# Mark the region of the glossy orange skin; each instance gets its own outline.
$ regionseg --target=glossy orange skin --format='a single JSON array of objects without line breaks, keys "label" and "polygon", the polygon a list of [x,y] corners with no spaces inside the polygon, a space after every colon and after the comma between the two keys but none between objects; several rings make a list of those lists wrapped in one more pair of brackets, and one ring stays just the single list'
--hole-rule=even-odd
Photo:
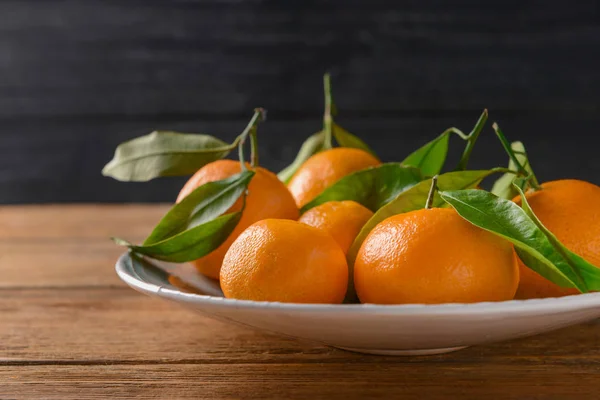
[{"label": "glossy orange skin", "polygon": [[368,152],[359,149],[340,147],[318,153],[309,158],[298,170],[289,182],[288,187],[299,208],[305,205],[317,196],[325,189],[343,177],[354,172],[381,164],[379,160]]},{"label": "glossy orange skin", "polygon": [[[559,180],[545,183],[541,185],[542,189],[538,191],[529,191],[526,195],[527,201],[535,214],[545,227],[551,231],[568,249],[579,255],[594,265],[600,267],[600,187],[584,181],[576,180]],[[563,288],[549,281],[527,267],[519,260],[521,279],[516,298],[521,299],[535,298],[558,297],[580,293],[576,288]],[[513,200],[520,205],[522,201],[519,196]]]},{"label": "glossy orange skin", "polygon": [[300,217],[299,222],[312,226],[329,234],[335,239],[345,254],[364,225],[372,216],[374,212],[354,201],[332,201],[320,205],[307,211]]},{"label": "glossy orange skin", "polygon": [[[239,223],[224,243],[206,256],[192,262],[200,273],[214,279],[218,279],[223,258],[231,243],[249,226],[258,221],[268,218],[276,218],[296,220],[299,216],[299,212],[294,200],[287,188],[273,173],[259,166],[249,185],[246,205]],[[184,186],[179,194],[177,203],[199,186],[209,182],[224,179],[241,171],[240,163],[232,160],[219,160],[206,165],[196,172]],[[241,197],[227,212],[235,212],[241,209],[243,201]]]},{"label": "glossy orange skin", "polygon": [[272,301],[302,303],[342,303],[346,292],[348,280],[348,268],[345,255],[331,236],[315,228],[296,221],[272,219],[267,219],[253,224],[236,239],[227,252],[224,259],[220,277],[220,283],[225,297],[258,301]]},{"label": "glossy orange skin", "polygon": [[516,255],[511,244],[507,241],[472,225],[463,219],[451,208],[434,208],[414,211],[390,217],[376,226],[366,238],[357,255],[354,267],[354,282],[358,297],[364,303],[391,304],[416,304],[465,303],[512,300],[519,282],[519,273]]}]

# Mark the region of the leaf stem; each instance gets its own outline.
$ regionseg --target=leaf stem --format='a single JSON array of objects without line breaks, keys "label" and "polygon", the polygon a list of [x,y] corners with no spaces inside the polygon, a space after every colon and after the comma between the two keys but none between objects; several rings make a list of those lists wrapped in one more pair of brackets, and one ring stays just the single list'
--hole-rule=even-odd
[{"label": "leaf stem", "polygon": [[437,190],[437,185],[438,175],[435,175],[432,179],[432,181],[429,193],[426,201],[425,208],[427,209],[431,209],[433,204],[434,197]]},{"label": "leaf stem", "polygon": [[324,148],[332,148],[333,144],[333,115],[335,115],[335,105],[333,101],[331,85],[331,81],[330,74],[326,73],[323,77],[324,91],[324,104],[323,129],[325,133],[325,139]]},{"label": "leaf stem", "polygon": [[475,125],[473,129],[466,138],[467,143],[464,150],[463,154],[456,169],[459,171],[463,171],[467,169],[467,165],[469,161],[472,151],[477,140],[488,118],[488,110],[484,109],[481,115]]},{"label": "leaf stem", "polygon": [[442,135],[446,135],[452,133],[456,134],[458,136],[462,139],[464,140],[468,140],[468,135],[464,134],[461,130],[455,127],[451,127],[442,132]]},{"label": "leaf stem", "polygon": [[246,163],[245,162],[244,151],[245,137],[240,139],[238,146],[238,156],[240,163],[242,172],[247,171]]},{"label": "leaf stem", "polygon": [[262,108],[255,108],[255,115],[258,114],[260,115],[260,119],[255,123],[251,129],[250,133],[251,145],[251,165],[253,168],[259,166],[259,153],[258,144],[257,129],[258,123],[266,121],[266,110]]},{"label": "leaf stem", "polygon": [[251,143],[251,165],[253,168],[259,166],[259,157],[258,144],[257,131],[256,127],[254,127],[250,135]]},{"label": "leaf stem", "polygon": [[253,167],[258,166],[259,157],[258,154],[257,127],[259,123],[266,120],[266,110],[262,108],[255,108],[253,116],[244,130],[238,137],[239,141],[238,148],[238,153],[242,171],[246,171],[247,169],[245,162],[244,147],[247,137],[250,136],[251,142],[251,166]]},{"label": "leaf stem", "polygon": [[534,190],[540,190],[541,188],[539,183],[534,173],[528,174],[524,167],[520,162],[516,156],[509,142],[501,130],[498,124],[495,121],[492,126],[505,151],[517,167],[518,173],[522,176],[527,178],[530,185]]}]

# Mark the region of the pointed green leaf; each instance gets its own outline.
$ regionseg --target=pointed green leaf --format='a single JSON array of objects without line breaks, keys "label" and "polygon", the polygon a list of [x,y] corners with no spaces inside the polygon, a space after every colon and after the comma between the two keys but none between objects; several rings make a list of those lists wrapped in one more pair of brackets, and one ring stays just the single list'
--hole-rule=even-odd
[{"label": "pointed green leaf", "polygon": [[246,190],[254,172],[248,170],[223,180],[207,183],[197,188],[167,213],[142,245],[133,245],[121,239],[113,239],[117,244],[126,246],[136,252],[156,259],[173,262],[183,262],[192,261],[206,255],[221,245],[234,229],[242,216],[242,211],[221,215],[230,209]]},{"label": "pointed green leaf", "polygon": [[357,202],[374,211],[375,211],[392,200],[399,194],[420,182],[422,178],[419,170],[413,167],[402,166],[400,163],[388,163],[355,172],[342,178],[332,185],[327,188],[318,196],[302,208],[301,212],[305,212],[311,208],[330,201],[352,200]]},{"label": "pointed green leaf", "polygon": [[[498,178],[493,185],[491,192],[501,198],[510,200],[517,196],[518,192],[514,187],[512,183],[516,176],[514,173],[506,173]],[[514,152],[517,159],[525,169],[528,174],[532,174],[533,172],[529,163],[527,155],[524,146],[521,142],[517,141],[511,143],[511,148]],[[509,157],[509,163],[508,168],[513,171],[517,172],[518,169],[513,160]]]},{"label": "pointed green leaf", "polygon": [[287,185],[295,173],[305,161],[313,155],[329,148],[326,144],[326,135],[324,131],[319,131],[308,138],[302,145],[294,161],[287,167],[278,173],[278,178]]},{"label": "pointed green leaf", "polygon": [[111,237],[111,240],[116,244],[120,246],[126,247],[130,247],[134,246],[133,244],[126,240],[118,237]]},{"label": "pointed green leaf", "polygon": [[[506,239],[514,245],[517,253],[523,262],[530,268],[551,281],[563,287],[574,287],[583,292],[594,290],[600,290],[600,269],[596,267],[570,251],[559,242],[541,223],[533,213],[522,194],[523,209],[510,200],[502,199],[488,192],[478,190],[442,191],[441,196],[448,203],[466,220],[479,227]],[[517,192],[522,192],[520,188],[515,184]]]},{"label": "pointed green leaf", "polygon": [[[487,109],[484,109],[478,120],[472,130],[467,136],[462,138],[467,142],[460,160],[457,166],[456,170],[466,170],[471,155],[475,145],[481,132],[487,121],[488,117],[488,113]],[[464,134],[457,130],[455,131],[461,138]]]},{"label": "pointed green leaf", "polygon": [[375,156],[377,156],[372,149],[361,139],[355,135],[349,132],[337,124],[333,122],[333,134],[338,144],[342,147],[355,148],[363,150]]},{"label": "pointed green leaf", "polygon": [[231,208],[247,188],[250,181],[254,175],[253,171],[247,170],[220,181],[209,182],[200,186],[193,191],[180,202],[174,205],[162,219],[145,241],[143,245],[149,245],[158,242],[199,225],[212,220],[221,215]]},{"label": "pointed green leaf", "polygon": [[165,131],[155,131],[150,134],[133,139],[119,145],[112,160],[104,167],[102,174],[121,181],[148,181],[157,177],[191,175],[204,165],[225,157],[238,145],[237,138],[234,143],[228,144],[212,136],[201,134],[189,134]]},{"label": "pointed green leaf", "polygon": [[178,263],[192,261],[204,256],[211,252],[224,242],[234,229],[241,218],[242,211],[232,213],[223,215],[213,220],[184,231],[174,236],[153,244],[145,246],[127,246],[133,251],[159,260]]},{"label": "pointed green leaf", "polygon": [[450,132],[446,131],[435,139],[429,142],[412,153],[402,161],[403,165],[419,168],[424,176],[430,177],[440,173],[444,165],[448,151]]}]

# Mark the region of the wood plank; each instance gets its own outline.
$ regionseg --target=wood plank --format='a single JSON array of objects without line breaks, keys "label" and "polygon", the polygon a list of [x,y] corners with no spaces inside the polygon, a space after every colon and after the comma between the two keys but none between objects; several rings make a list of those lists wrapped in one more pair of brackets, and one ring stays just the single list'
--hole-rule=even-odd
[{"label": "wood plank", "polygon": [[128,288],[117,289],[86,288],[65,290],[0,290],[0,313],[2,320],[0,327],[0,365],[7,363],[20,364],[33,362],[52,363],[68,362],[85,363],[120,363],[171,362],[184,363],[205,360],[209,362],[242,362],[272,360],[291,361],[300,355],[306,360],[322,357],[337,351],[323,346],[268,334],[214,321],[163,301],[148,298]]},{"label": "wood plank", "polygon": [[150,233],[153,226],[168,209],[169,205],[57,205],[55,206],[12,206],[0,207],[0,288],[55,287],[63,288],[70,287],[123,286],[113,270],[117,258],[126,250],[110,241],[110,236],[119,236],[134,242],[140,242]]},{"label": "wood plank", "polygon": [[34,398],[55,399],[78,398],[195,399],[199,398],[222,399],[338,399],[361,398],[444,399],[485,398],[502,399],[596,399],[599,390],[598,369],[585,365],[556,365],[540,364],[527,367],[497,364],[442,364],[435,362],[419,363],[382,361],[368,366],[350,363],[304,364],[299,363],[259,365],[251,364],[146,365],[125,366],[121,365],[0,367],[0,379],[3,398]]},{"label": "wood plank", "polygon": [[92,240],[96,243],[109,241],[110,237],[121,235],[136,240],[142,239],[148,235],[152,228],[168,210],[169,205],[109,205],[91,204],[89,205],[63,205],[41,206],[32,205],[22,206],[8,206],[0,207],[0,242],[8,246],[11,242],[18,242],[27,245],[32,245],[40,241],[66,241],[74,245],[81,242]]},{"label": "wood plank", "polygon": [[597,48],[600,28],[592,2],[573,2],[567,7],[558,2],[533,3],[493,1],[482,7],[475,3],[447,4],[412,1],[401,5],[393,1],[302,3],[203,1],[167,3],[156,1],[107,2],[102,0],[49,2],[32,0],[5,0],[0,2],[0,117],[12,118],[36,115],[57,116],[86,115],[149,115],[166,114],[242,116],[257,105],[293,113],[320,111],[321,75],[327,68],[335,72],[338,102],[342,109],[365,111],[477,109],[484,103],[493,109],[598,109],[600,89],[600,60],[590,56],[590,49]]},{"label": "wood plank", "polygon": [[111,286],[124,286],[114,271],[114,265],[117,259],[126,250],[106,238],[102,240],[66,241],[58,240],[42,241],[4,242],[0,239],[0,289],[11,288],[53,287],[55,288]]},{"label": "wood plank", "polygon": [[321,345],[222,323],[190,312],[173,304],[145,297],[127,288],[63,289],[0,290],[0,313],[2,320],[0,327],[0,365],[63,364],[136,364],[159,363],[175,364],[264,363],[330,363],[369,364],[364,370],[375,368],[379,363],[422,365],[446,364],[450,366],[475,369],[484,365],[504,365],[521,366],[525,369],[542,365],[566,366],[600,373],[600,322],[593,322],[534,337],[467,349],[446,355],[424,357],[394,358],[363,355],[338,350]]},{"label": "wood plank", "polygon": [[[112,158],[116,146],[121,142],[157,129],[171,129],[187,132],[208,133],[231,141],[246,125],[247,117],[231,120],[199,119],[186,119],[163,120],[155,116],[145,120],[76,120],[56,121],[30,120],[3,124],[2,139],[0,143],[0,203],[89,202],[173,202],[185,179],[180,178],[159,179],[146,183],[122,183],[100,175],[101,168]],[[523,140],[527,146],[538,177],[543,181],[567,177],[577,177],[599,184],[600,159],[596,155],[597,144],[595,132],[600,123],[598,116],[578,116],[537,114],[523,115],[491,111],[490,120],[498,120],[510,140]],[[450,126],[456,126],[468,132],[479,115],[480,110],[460,114],[426,113],[414,117],[400,115],[387,118],[358,118],[341,111],[340,123],[369,143],[384,161],[399,161],[415,149],[433,138]],[[305,139],[312,133],[320,129],[319,112],[315,113],[313,119],[303,120],[283,119],[275,112],[269,114],[269,121],[261,126],[259,142],[262,165],[276,172],[291,162]],[[507,158],[493,133],[489,124],[482,134],[473,154],[470,166],[474,168],[487,168],[507,164]],[[453,137],[448,169],[453,168],[461,151],[461,141]]]},{"label": "wood plank", "polygon": [[121,236],[133,242],[140,242],[148,235],[154,225],[167,210],[169,205],[58,205],[54,206],[12,206],[0,208],[0,272],[0,288],[23,287],[123,286],[114,271],[114,264],[124,248],[116,245],[110,240],[110,236]]}]

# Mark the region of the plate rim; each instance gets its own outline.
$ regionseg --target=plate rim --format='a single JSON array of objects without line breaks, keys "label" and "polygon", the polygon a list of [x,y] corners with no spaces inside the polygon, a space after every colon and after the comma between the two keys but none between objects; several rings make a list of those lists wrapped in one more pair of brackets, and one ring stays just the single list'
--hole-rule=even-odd
[{"label": "plate rim", "polygon": [[567,311],[574,309],[600,308],[600,292],[582,294],[559,297],[537,299],[515,300],[496,302],[427,304],[398,304],[394,305],[380,304],[314,304],[243,300],[184,292],[172,289],[142,280],[131,273],[125,261],[129,256],[129,252],[125,252],[118,259],[115,266],[116,273],[122,281],[135,290],[149,295],[153,295],[179,302],[194,304],[204,304],[216,307],[269,310],[276,309],[281,311],[306,312],[312,313],[319,312],[384,314],[404,315],[413,314],[433,315],[438,314],[448,315],[455,314],[486,314],[491,312],[506,313],[514,312],[521,313],[530,311],[541,312],[545,310],[554,312]]}]

